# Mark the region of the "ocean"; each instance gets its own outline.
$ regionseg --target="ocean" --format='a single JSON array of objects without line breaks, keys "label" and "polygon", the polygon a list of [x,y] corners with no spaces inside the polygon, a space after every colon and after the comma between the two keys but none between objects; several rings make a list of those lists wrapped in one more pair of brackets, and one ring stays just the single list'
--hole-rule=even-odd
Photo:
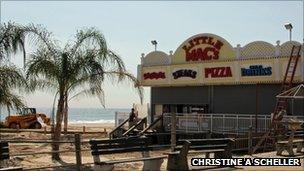
[{"label": "ocean", "polygon": [[[69,108],[69,115],[68,117],[69,123],[115,123],[115,112],[130,112],[130,109],[118,108]],[[51,108],[36,108],[37,112],[41,113],[45,113],[46,115],[50,117],[51,115]],[[2,109],[1,112],[0,117],[1,121],[4,121],[6,116],[7,116],[7,111]],[[16,113],[16,111],[11,111],[11,115],[12,114]]]}]

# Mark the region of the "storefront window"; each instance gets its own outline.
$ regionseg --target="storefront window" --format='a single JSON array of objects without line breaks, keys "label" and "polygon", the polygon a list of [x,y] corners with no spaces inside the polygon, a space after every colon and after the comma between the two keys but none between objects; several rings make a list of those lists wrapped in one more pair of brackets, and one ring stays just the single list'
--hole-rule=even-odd
[{"label": "storefront window", "polygon": [[182,114],[191,113],[198,113],[196,114],[203,113],[208,113],[209,111],[209,105],[207,104],[194,105],[192,104],[182,104],[174,105],[166,104],[164,105],[163,106],[163,113],[168,113],[173,112],[173,108],[176,113],[184,113]]}]

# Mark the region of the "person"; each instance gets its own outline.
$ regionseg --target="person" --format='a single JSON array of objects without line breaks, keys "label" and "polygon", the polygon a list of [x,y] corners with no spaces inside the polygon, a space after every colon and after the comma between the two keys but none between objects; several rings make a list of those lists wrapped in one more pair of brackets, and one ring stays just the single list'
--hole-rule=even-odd
[{"label": "person", "polygon": [[134,108],[132,108],[130,113],[129,116],[129,128],[130,128],[134,125],[136,121],[135,122],[136,116],[136,114]]}]

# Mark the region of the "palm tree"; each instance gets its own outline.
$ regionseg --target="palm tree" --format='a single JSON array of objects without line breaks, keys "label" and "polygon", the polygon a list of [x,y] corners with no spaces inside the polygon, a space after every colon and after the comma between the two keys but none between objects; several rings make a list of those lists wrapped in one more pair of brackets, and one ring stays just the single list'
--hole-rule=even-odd
[{"label": "palm tree", "polygon": [[24,104],[20,96],[17,95],[12,92],[12,89],[21,87],[25,85],[25,81],[23,76],[20,71],[15,66],[6,64],[10,62],[4,60],[8,59],[11,54],[14,54],[19,51],[23,52],[25,59],[24,40],[24,35],[22,31],[22,27],[13,23],[8,23],[0,26],[0,108],[5,107],[10,115],[10,109],[14,108],[19,109],[24,106]]},{"label": "palm tree", "polygon": [[15,66],[4,65],[0,67],[0,108],[5,107],[10,115],[10,109],[19,109],[25,106],[23,102],[21,97],[17,95],[12,92],[12,89],[17,88],[25,87],[26,83],[26,82],[20,70],[15,67]]},{"label": "palm tree", "polygon": [[[33,88],[50,89],[54,89],[56,93],[55,97],[58,97],[56,117],[56,123],[53,138],[55,142],[60,140],[62,120],[64,117],[64,130],[67,131],[68,105],[69,101],[78,96],[82,95],[97,96],[104,107],[104,92],[102,88],[102,85],[106,77],[113,78],[117,78],[117,81],[120,82],[126,79],[134,83],[139,93],[142,101],[142,90],[137,80],[132,74],[128,73],[122,60],[119,56],[107,48],[107,45],[104,36],[97,30],[93,28],[89,29],[78,31],[75,37],[76,39],[73,43],[69,43],[62,49],[53,44],[40,48],[35,53],[31,54],[31,58],[27,64],[27,70],[26,74],[28,79],[31,80],[31,85]],[[54,152],[59,150],[59,144],[54,143],[52,147]],[[53,153],[52,158],[56,160],[60,160],[59,153]]]},{"label": "palm tree", "polygon": [[24,45],[25,37],[28,35],[32,40],[39,37],[46,39],[43,29],[39,30],[39,27],[35,27],[34,25],[23,26],[13,23],[9,22],[0,25],[0,108],[5,106],[10,115],[10,109],[14,108],[19,109],[25,106],[20,96],[13,93],[12,89],[16,88],[20,88],[25,87],[26,83],[22,74],[20,70],[10,63],[9,60],[10,55],[15,54],[21,51],[25,60],[26,55]]},{"label": "palm tree", "polygon": [[30,44],[46,47],[54,44],[51,41],[51,33],[47,32],[44,28],[38,25],[31,24],[24,26],[15,23],[9,22],[0,25],[0,107],[5,106],[10,114],[10,109],[14,108],[18,109],[25,106],[20,96],[17,95],[12,92],[12,89],[17,88],[26,88],[26,82],[20,70],[10,63],[10,56],[22,51],[24,63],[26,59],[25,44],[25,39],[28,38]]}]

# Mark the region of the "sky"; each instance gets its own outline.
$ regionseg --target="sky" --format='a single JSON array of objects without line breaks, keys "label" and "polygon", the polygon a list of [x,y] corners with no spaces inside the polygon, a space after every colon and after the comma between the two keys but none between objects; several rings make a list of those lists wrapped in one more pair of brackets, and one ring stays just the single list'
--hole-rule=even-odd
[{"label": "sky", "polygon": [[[90,27],[94,27],[101,31],[104,35],[110,48],[121,56],[126,65],[128,71],[137,76],[137,65],[140,64],[140,57],[142,53],[147,54],[155,49],[150,40],[157,40],[158,44],[158,49],[167,53],[171,50],[175,51],[178,46],[189,37],[201,33],[212,33],[220,36],[226,39],[234,48],[238,44],[244,46],[249,42],[260,40],[275,44],[278,39],[283,43],[289,39],[289,32],[283,27],[284,23],[289,22],[293,24],[292,39],[303,43],[303,1],[269,1],[265,2],[261,1],[220,1],[216,2],[206,1],[194,1],[188,2],[184,1],[122,1],[116,1],[112,2],[106,1],[7,1],[1,1],[1,23],[11,21],[22,24],[34,23],[35,24],[40,24],[49,30],[59,42],[63,45],[67,42],[72,40],[77,30]],[[111,108],[130,108],[133,103],[139,103],[139,98],[135,91],[129,83],[114,85],[107,80],[104,87],[105,93],[106,107]],[[29,94],[22,94],[28,106],[39,107],[51,107],[53,99],[53,92],[46,92],[39,91]],[[83,98],[71,102],[70,107],[92,108],[101,107],[101,106],[96,98]],[[17,65],[22,67],[22,58],[18,55],[10,59]],[[149,88],[145,88],[145,94],[144,103],[150,103],[150,92]]]}]

